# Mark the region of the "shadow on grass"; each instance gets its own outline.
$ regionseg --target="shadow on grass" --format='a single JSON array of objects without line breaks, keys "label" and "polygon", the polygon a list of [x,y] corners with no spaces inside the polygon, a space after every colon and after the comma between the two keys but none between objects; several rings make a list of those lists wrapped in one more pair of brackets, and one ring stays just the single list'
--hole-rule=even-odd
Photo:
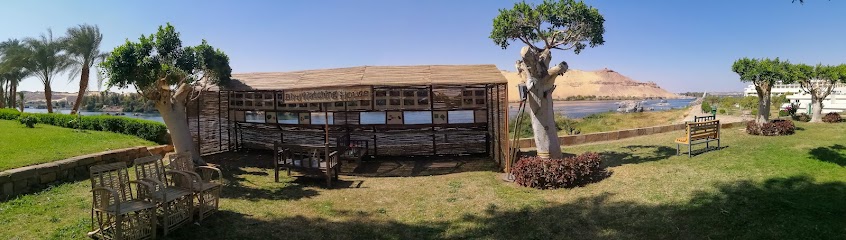
[{"label": "shadow on grass", "polygon": [[488,204],[485,211],[450,220],[438,219],[422,220],[412,223],[396,221],[389,209],[371,212],[324,210],[319,217],[288,216],[283,213],[266,212],[259,216],[230,211],[223,211],[203,222],[202,226],[191,225],[175,232],[168,237],[179,239],[357,239],[569,239],[836,239],[846,235],[846,205],[842,204],[842,199],[846,198],[846,186],[842,183],[818,183],[806,176],[775,178],[760,182],[744,181],[716,183],[714,189],[695,193],[688,201],[657,204],[614,200],[615,196],[609,193],[579,199],[570,203],[502,210],[496,204]]},{"label": "shadow on grass", "polygon": [[810,150],[809,153],[811,157],[820,161],[833,163],[842,166],[846,166],[846,154],[840,153],[844,150],[846,150],[846,146],[840,145],[841,144],[837,144],[827,147],[818,147]]},{"label": "shadow on grass", "polygon": [[598,153],[603,156],[605,167],[614,167],[626,164],[637,164],[647,162],[662,160],[676,155],[676,149],[667,146],[649,145],[631,145],[629,146],[622,147],[623,150],[613,151],[606,151]]}]

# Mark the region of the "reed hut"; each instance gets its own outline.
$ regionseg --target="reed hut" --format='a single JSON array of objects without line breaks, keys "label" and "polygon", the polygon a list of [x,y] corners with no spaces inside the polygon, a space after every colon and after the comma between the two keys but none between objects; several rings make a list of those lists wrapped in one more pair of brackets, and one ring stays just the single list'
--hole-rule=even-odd
[{"label": "reed hut", "polygon": [[507,152],[507,81],[495,65],[420,65],[416,66],[367,66],[287,72],[270,72],[233,74],[233,81],[226,86],[205,91],[196,100],[189,103],[189,124],[200,153],[204,155],[243,149],[272,149],[274,141],[289,144],[336,144],[339,138],[368,141],[368,153],[377,159],[381,156],[438,155],[487,155],[502,166]]}]

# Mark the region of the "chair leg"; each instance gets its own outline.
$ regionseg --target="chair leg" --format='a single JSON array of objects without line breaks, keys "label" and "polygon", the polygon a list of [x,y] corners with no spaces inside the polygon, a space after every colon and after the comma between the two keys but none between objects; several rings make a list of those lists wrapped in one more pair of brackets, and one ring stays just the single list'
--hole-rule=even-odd
[{"label": "chair leg", "polygon": [[278,167],[274,167],[274,172],[275,182],[279,182],[279,169]]},{"label": "chair leg", "polygon": [[198,192],[197,195],[199,208],[198,206],[198,222],[202,222],[203,221],[206,208],[206,204],[204,195],[206,195],[202,192]]},{"label": "chair leg", "polygon": [[692,150],[692,144],[688,144],[688,155],[690,159],[692,156],[692,152],[691,154]]}]

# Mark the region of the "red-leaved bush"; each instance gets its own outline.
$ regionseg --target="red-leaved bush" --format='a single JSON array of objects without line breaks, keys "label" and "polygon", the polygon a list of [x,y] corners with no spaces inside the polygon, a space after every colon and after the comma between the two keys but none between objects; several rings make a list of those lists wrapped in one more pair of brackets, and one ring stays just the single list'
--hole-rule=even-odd
[{"label": "red-leaved bush", "polygon": [[789,120],[776,120],[767,123],[759,124],[755,121],[751,121],[747,123],[746,132],[753,135],[774,136],[785,135],[791,135],[795,133],[795,126],[793,122]]},{"label": "red-leaved bush", "polygon": [[588,152],[581,155],[562,159],[545,159],[538,157],[524,157],[519,160],[511,172],[514,177],[517,184],[523,186],[541,189],[550,189],[572,187],[583,185],[597,180],[602,177],[605,172],[600,166],[602,161],[600,154]]},{"label": "red-leaved bush", "polygon": [[822,121],[828,123],[837,123],[842,121],[842,119],[839,113],[833,112],[829,113],[828,113],[822,117]]}]

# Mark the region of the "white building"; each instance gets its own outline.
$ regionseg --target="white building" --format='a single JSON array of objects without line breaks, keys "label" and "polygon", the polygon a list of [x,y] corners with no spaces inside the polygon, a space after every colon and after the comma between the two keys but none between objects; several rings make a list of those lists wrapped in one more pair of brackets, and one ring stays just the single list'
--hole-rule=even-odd
[{"label": "white building", "polygon": [[[811,104],[811,97],[802,90],[799,84],[783,84],[779,82],[772,87],[771,92],[772,95],[782,95],[786,94],[791,103],[798,104],[799,108],[797,113],[804,113],[811,114],[811,109],[807,109]],[[834,112],[841,112],[846,111],[846,84],[838,83],[835,87],[832,92],[823,102],[823,113]],[[754,86],[755,85],[748,85],[744,90],[744,96],[758,96]]]}]

